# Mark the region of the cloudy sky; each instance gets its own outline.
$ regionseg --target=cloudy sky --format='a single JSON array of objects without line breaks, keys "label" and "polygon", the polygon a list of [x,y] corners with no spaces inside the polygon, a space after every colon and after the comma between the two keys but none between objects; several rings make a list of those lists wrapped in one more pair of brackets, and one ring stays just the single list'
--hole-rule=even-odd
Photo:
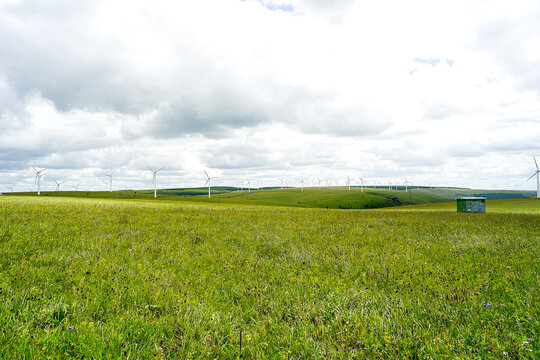
[{"label": "cloudy sky", "polygon": [[533,190],[534,182],[526,180],[534,170],[533,154],[540,158],[540,1],[398,0],[361,1],[349,0],[182,0],[178,1],[106,0],[0,0],[0,191],[34,189],[32,166],[49,169],[42,188],[54,189],[54,179],[65,181],[64,190],[80,183],[82,189],[102,190],[106,174],[117,168],[113,188],[150,188],[152,175],[146,166],[165,167],[158,175],[158,187],[202,186],[205,181],[204,170],[217,177],[216,184],[233,185],[248,177],[274,187],[283,172],[290,186],[299,178],[326,178],[343,185],[346,176],[361,176],[379,184],[407,179],[414,183]]}]

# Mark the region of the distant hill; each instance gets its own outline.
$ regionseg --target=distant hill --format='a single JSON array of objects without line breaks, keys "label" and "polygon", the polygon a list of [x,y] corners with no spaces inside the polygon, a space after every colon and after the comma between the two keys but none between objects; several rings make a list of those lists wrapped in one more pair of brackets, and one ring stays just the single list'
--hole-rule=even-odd
[{"label": "distant hill", "polygon": [[[153,199],[153,190],[133,190],[106,192],[73,191],[49,192],[42,192],[42,196],[58,196],[100,198],[134,199],[158,201],[181,201],[276,206],[340,209],[364,209],[411,205],[449,202],[460,196],[481,196],[490,199],[520,199],[533,197],[535,193],[531,191],[487,190],[455,188],[413,188],[406,192],[404,188],[399,190],[389,190],[385,188],[364,188],[363,193],[359,187],[351,187],[351,191],[344,187],[332,187],[319,189],[315,187],[305,188],[303,192],[298,188],[268,188],[259,190],[241,191],[234,187],[212,187],[212,198],[208,199],[208,188],[185,188],[163,189],[158,190],[158,199]],[[35,195],[35,193],[8,193],[7,195]]]}]

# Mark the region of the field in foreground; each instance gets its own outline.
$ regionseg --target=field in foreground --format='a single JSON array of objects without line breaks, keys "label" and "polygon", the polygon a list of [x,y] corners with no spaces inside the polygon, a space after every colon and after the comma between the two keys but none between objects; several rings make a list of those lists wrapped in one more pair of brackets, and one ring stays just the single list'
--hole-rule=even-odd
[{"label": "field in foreground", "polygon": [[276,358],[283,359],[318,358],[441,358],[445,356],[464,358],[540,358],[538,281],[540,214],[458,214],[452,211],[352,211],[147,202],[61,198],[5,197],[0,199],[0,358],[83,358]]}]

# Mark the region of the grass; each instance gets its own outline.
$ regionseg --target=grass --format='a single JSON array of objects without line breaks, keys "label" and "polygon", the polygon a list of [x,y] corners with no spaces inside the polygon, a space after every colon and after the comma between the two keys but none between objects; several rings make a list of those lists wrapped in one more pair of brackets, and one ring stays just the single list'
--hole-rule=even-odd
[{"label": "grass", "polygon": [[418,209],[352,211],[150,201],[5,196],[0,198],[0,358],[240,358],[275,359],[334,358],[540,358],[538,281],[540,216],[534,212],[537,203],[497,202],[501,208],[526,209],[520,213],[457,214],[453,211]]},{"label": "grass", "polygon": [[[302,191],[298,188],[287,188],[283,189],[273,188],[249,191],[239,191],[231,187],[214,187],[212,191],[212,198],[208,198],[208,188],[169,189],[159,190],[157,201],[166,201],[241,204],[296,207],[339,209],[366,209],[447,202],[452,201],[459,196],[483,196],[489,199],[512,198],[523,198],[532,197],[533,192],[523,191],[494,191],[451,188],[432,189],[428,188],[413,188],[407,193],[404,188],[397,190],[389,190],[383,187],[375,188],[365,188],[363,193],[359,187],[351,187],[351,191],[344,187],[315,188],[310,186]],[[154,200],[152,190],[126,190],[128,191],[100,192],[69,191],[55,192],[42,192],[42,196],[53,197],[71,197],[150,200]],[[9,193],[5,195],[18,195],[35,196],[35,193]]]},{"label": "grass", "polygon": [[[540,198],[530,198],[528,199],[515,199],[493,200],[487,200],[486,205],[486,213],[505,213],[509,214],[512,213],[533,214],[540,215]],[[405,206],[398,208],[391,208],[395,211],[408,211],[412,210],[417,211],[443,211],[456,212],[456,202],[448,202],[446,203],[428,204],[412,206]]]}]

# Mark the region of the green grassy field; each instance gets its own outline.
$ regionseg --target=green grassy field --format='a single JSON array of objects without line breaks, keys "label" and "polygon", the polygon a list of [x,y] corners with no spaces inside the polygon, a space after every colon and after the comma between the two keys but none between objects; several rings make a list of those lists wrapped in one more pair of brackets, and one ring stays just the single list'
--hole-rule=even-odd
[{"label": "green grassy field", "polygon": [[[414,188],[407,192],[403,189],[397,190],[389,190],[385,188],[365,188],[363,193],[359,187],[351,187],[351,191],[344,187],[315,188],[311,187],[305,188],[303,192],[298,188],[270,189],[247,191],[239,191],[231,187],[217,187],[212,189],[212,198],[208,198],[208,188],[169,189],[159,190],[157,200],[236,204],[262,205],[296,207],[339,209],[368,209],[409,205],[437,203],[452,201],[459,196],[483,196],[489,199],[512,198],[530,198],[534,194],[529,191],[495,191],[453,188],[432,189],[428,188]],[[41,196],[52,197],[80,197],[85,198],[153,200],[153,190],[128,190],[127,191],[101,192],[68,191],[56,192],[43,192]],[[15,195],[35,196],[35,193],[15,193]]]},{"label": "green grassy field", "polygon": [[[505,213],[509,214],[512,213],[533,214],[540,215],[540,198],[531,198],[527,199],[515,199],[493,200],[486,200],[486,213]],[[396,211],[442,211],[455,212],[457,208],[456,202],[447,202],[445,203],[438,203],[419,205],[396,207],[390,209]]]},{"label": "green grassy field", "polygon": [[0,359],[41,358],[192,358],[227,359],[386,358],[534,359],[540,357],[538,279],[540,228],[537,200],[489,201],[487,214],[459,214],[452,210],[455,203],[380,210],[341,210],[157,201],[1,196],[0,201]]}]

